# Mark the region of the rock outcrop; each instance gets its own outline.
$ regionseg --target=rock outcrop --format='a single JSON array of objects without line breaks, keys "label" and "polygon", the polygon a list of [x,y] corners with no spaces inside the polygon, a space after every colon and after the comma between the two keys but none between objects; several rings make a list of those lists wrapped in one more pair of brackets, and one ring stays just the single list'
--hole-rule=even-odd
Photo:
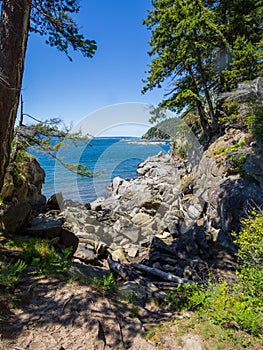
[{"label": "rock outcrop", "polygon": [[[159,154],[149,158],[138,166],[139,177],[132,179],[115,178],[112,183],[108,197],[98,199],[86,206],[69,201],[64,202],[61,212],[53,212],[51,220],[41,224],[46,229],[34,228],[34,221],[25,231],[42,231],[42,235],[50,239],[59,237],[60,246],[63,247],[62,232],[65,238],[70,232],[77,237],[78,245],[74,239],[74,257],[82,261],[88,263],[104,259],[107,251],[111,253],[113,258],[123,263],[132,262],[142,262],[146,265],[180,277],[185,277],[197,280],[210,266],[221,272],[231,272],[234,268],[234,257],[236,249],[231,233],[238,230],[242,219],[253,206],[263,206],[262,154],[259,147],[249,140],[248,136],[239,130],[231,128],[225,135],[217,139],[202,155],[199,162],[191,162],[187,159],[182,159],[172,154]],[[234,147],[235,159],[245,154],[246,158],[242,160],[242,169],[233,167],[233,153],[226,152],[240,143],[242,147]]]},{"label": "rock outcrop", "polygon": [[17,232],[28,222],[31,217],[31,215],[45,209],[46,199],[41,193],[42,185],[45,177],[45,173],[38,162],[33,156],[28,155],[17,163],[11,163],[8,168],[4,184],[0,198],[1,198],[0,223],[0,231],[12,234]]}]

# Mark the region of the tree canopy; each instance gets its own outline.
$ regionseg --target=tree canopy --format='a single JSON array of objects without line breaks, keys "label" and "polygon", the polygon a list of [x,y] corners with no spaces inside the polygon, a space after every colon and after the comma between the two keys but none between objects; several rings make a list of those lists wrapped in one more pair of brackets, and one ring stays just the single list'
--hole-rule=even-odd
[{"label": "tree canopy", "polygon": [[152,58],[144,88],[143,93],[156,87],[160,88],[165,87],[166,91],[164,98],[160,105],[180,113],[190,109],[197,109],[202,127],[206,134],[210,134],[217,128],[218,108],[216,98],[220,93],[237,87],[238,83],[248,79],[252,79],[262,73],[263,46],[262,27],[262,0],[256,1],[244,1],[165,0],[152,0],[153,9],[148,11],[148,16],[143,22],[152,33],[151,39],[149,43],[151,47],[149,54]]},{"label": "tree canopy", "polygon": [[32,3],[30,29],[30,31],[46,36],[46,43],[57,48],[62,51],[71,59],[69,55],[69,50],[70,46],[74,50],[78,50],[86,57],[93,57],[97,47],[95,41],[84,38],[83,34],[79,33],[79,29],[76,23],[72,18],[72,14],[79,12],[80,8],[77,0],[33,0]]}]

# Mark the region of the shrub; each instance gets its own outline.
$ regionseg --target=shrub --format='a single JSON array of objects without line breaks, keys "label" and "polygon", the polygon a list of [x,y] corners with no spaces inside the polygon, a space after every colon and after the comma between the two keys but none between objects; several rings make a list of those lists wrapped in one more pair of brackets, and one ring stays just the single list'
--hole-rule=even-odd
[{"label": "shrub", "polygon": [[250,112],[246,115],[245,119],[245,123],[249,131],[255,136],[262,140],[263,138],[263,111],[262,104],[256,103],[254,102],[250,108]]},{"label": "shrub", "polygon": [[112,273],[108,274],[110,275],[104,275],[103,277],[99,277],[95,276],[93,279],[93,283],[94,283],[96,288],[105,292],[115,292],[117,288],[117,283]]},{"label": "shrub", "polygon": [[263,214],[259,211],[253,210],[247,218],[242,221],[242,229],[238,234],[234,234],[236,238],[235,243],[239,246],[237,255],[238,259],[237,273],[239,281],[239,284],[245,292],[252,296],[263,298]]}]

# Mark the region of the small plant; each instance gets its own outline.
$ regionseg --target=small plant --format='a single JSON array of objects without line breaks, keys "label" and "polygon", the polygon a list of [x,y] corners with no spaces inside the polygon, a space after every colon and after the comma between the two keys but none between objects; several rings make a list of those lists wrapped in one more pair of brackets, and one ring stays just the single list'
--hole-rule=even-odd
[{"label": "small plant", "polygon": [[180,146],[176,153],[179,158],[186,159],[187,157],[187,151],[186,147]]},{"label": "small plant", "polygon": [[171,303],[172,307],[176,310],[178,311],[187,310],[191,307],[190,303],[190,299],[194,293],[197,289],[198,288],[196,284],[193,284],[185,283],[183,284],[179,284],[176,288],[172,290],[167,292],[167,302]]},{"label": "small plant", "polygon": [[9,242],[8,246],[13,249],[19,252],[22,260],[32,269],[32,274],[56,274],[65,272],[69,269],[72,264],[70,257],[72,252],[72,248],[66,248],[61,252],[57,252],[53,246],[51,246],[48,240],[33,238],[23,240],[14,240]]},{"label": "small plant", "polygon": [[126,299],[128,303],[132,304],[136,304],[136,303],[138,300],[138,298],[135,292],[131,292],[127,294]]},{"label": "small plant", "polygon": [[34,273],[39,274],[49,274],[54,275],[66,272],[72,265],[72,261],[70,260],[71,252],[72,254],[72,250],[70,247],[65,249],[61,252],[54,252],[56,253],[51,255],[45,260],[40,259],[42,258],[34,258],[32,261],[31,265],[34,271]]},{"label": "small plant", "polygon": [[115,292],[117,288],[117,283],[112,273],[109,273],[111,274],[101,277],[94,276],[93,281],[95,285],[99,290],[103,290],[105,292]]},{"label": "small plant", "polygon": [[262,140],[263,138],[263,113],[262,104],[258,102],[253,101],[253,102],[250,107],[249,113],[246,115],[245,119],[245,123],[248,129],[251,133],[253,136],[257,137]]},{"label": "small plant", "polygon": [[180,191],[182,191],[186,189],[193,181],[193,175],[192,173],[190,174],[185,176],[183,180],[184,180],[182,184],[180,186]]},{"label": "small plant", "polygon": [[21,149],[17,151],[16,158],[16,162],[18,163],[22,162],[23,164],[24,162],[32,160],[34,157],[30,154],[25,151],[26,150]]},{"label": "small plant", "polygon": [[217,155],[224,154],[225,156],[229,156],[230,155],[234,152],[237,151],[241,151],[244,145],[245,145],[245,141],[243,138],[236,143],[228,145],[225,146],[217,149],[213,152],[213,155]]},{"label": "small plant", "polygon": [[26,267],[27,266],[25,262],[19,259],[13,264],[11,263],[5,266],[1,266],[0,269],[0,286],[1,286],[7,289],[12,289],[17,281],[19,280],[19,273],[21,273]]},{"label": "small plant", "polygon": [[223,160],[227,162],[228,163],[229,171],[233,174],[240,174],[242,178],[246,176],[244,169],[244,165],[246,161],[246,154],[244,154],[243,149],[246,143],[246,139],[241,139],[239,142],[232,144],[219,148],[214,151],[213,150],[213,155],[216,156],[217,163],[221,164]]},{"label": "small plant", "polygon": [[231,163],[233,167],[233,171],[235,174],[239,174],[242,176],[240,177],[245,177],[244,167],[243,169],[243,167],[246,161],[246,155],[242,154],[234,154],[229,157]]},{"label": "small plant", "polygon": [[156,326],[150,329],[147,333],[145,337],[148,340],[150,340],[157,344],[159,343],[158,338],[158,337],[162,332],[164,330],[164,326],[162,325],[158,325],[160,326]]},{"label": "small plant", "polygon": [[219,123],[223,125],[224,124],[228,123],[229,124],[236,124],[236,123],[240,124],[242,123],[239,110],[240,106],[236,101],[228,101],[224,103],[223,103],[221,107],[222,108],[221,115],[219,118]]}]

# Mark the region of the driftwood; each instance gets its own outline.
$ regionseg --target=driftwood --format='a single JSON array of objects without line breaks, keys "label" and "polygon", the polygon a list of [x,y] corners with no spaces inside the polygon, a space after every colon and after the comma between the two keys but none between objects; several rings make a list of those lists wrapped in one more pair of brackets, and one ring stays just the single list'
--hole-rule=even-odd
[{"label": "driftwood", "polygon": [[160,291],[158,287],[153,284],[148,278],[143,277],[137,272],[132,269],[131,265],[123,264],[118,261],[114,261],[111,256],[110,253],[107,258],[108,264],[110,269],[115,276],[119,276],[123,279],[127,281],[134,281],[137,285],[138,283],[138,287],[143,287],[143,288],[148,295],[149,296],[153,296],[160,299],[164,300],[167,296],[165,292]]},{"label": "driftwood", "polygon": [[133,281],[141,277],[139,273],[133,270],[132,269],[129,265],[125,264],[122,264],[118,261],[113,260],[111,254],[108,254],[107,260],[109,267],[113,274],[119,276],[123,279],[127,281]]},{"label": "driftwood", "polygon": [[180,284],[187,283],[191,283],[193,282],[186,278],[182,278],[170,273],[165,272],[159,269],[136,263],[133,263],[132,266],[136,269],[147,273],[155,276],[159,277],[164,280],[174,282]]}]

